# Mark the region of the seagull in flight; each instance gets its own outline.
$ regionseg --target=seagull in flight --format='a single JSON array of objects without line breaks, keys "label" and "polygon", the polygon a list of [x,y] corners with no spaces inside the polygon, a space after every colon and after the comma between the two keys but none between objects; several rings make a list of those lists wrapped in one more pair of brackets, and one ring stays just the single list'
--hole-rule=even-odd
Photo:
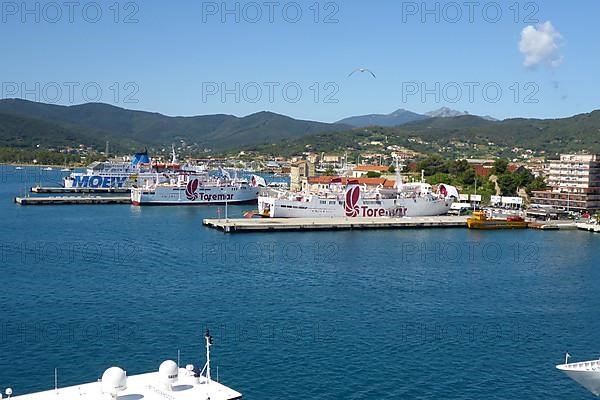
[{"label": "seagull in flight", "polygon": [[371,74],[375,79],[376,77],[376,75],[370,70],[366,68],[357,68],[348,75],[348,78],[357,72],[363,73],[367,72]]}]

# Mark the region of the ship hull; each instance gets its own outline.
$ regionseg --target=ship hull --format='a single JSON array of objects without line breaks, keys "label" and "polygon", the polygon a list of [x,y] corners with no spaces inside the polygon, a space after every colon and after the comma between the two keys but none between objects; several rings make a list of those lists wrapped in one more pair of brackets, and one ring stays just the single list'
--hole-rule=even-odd
[{"label": "ship hull", "polygon": [[498,221],[473,221],[467,220],[467,224],[468,228],[472,229],[487,230],[510,229],[525,229],[529,226],[527,222],[520,222]]},{"label": "ship hull", "polygon": [[166,186],[160,186],[150,190],[141,188],[133,188],[131,194],[132,204],[139,206],[190,206],[234,204],[249,204],[256,203],[259,193],[259,189],[254,187],[246,186],[210,187],[204,187],[193,193],[186,190],[186,188]]},{"label": "ship hull", "polygon": [[135,185],[142,185],[150,182],[154,182],[157,178],[156,173],[120,174],[106,174],[100,173],[91,175],[83,173],[72,173],[71,175],[63,180],[63,187],[68,188],[130,188]]},{"label": "ship hull", "polygon": [[[306,202],[266,197],[259,197],[259,214],[273,218],[334,218],[338,217],[361,218],[370,218],[379,217],[383,218],[398,217],[416,217],[446,215],[450,209],[452,201],[443,199],[429,199],[425,198],[409,199],[389,199],[378,201],[359,201],[357,205],[348,212],[343,201],[335,200],[322,200]],[[322,205],[321,201],[328,203]]]},{"label": "ship hull", "polygon": [[563,372],[569,377],[598,397],[600,397],[600,361],[598,360],[584,362],[558,365],[557,368]]}]

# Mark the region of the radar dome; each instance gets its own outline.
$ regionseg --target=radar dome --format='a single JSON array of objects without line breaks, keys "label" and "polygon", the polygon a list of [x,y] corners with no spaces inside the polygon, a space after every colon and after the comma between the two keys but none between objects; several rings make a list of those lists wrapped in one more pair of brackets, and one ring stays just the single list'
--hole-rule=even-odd
[{"label": "radar dome", "polygon": [[177,363],[171,360],[163,361],[159,367],[159,375],[162,382],[166,384],[172,384],[176,382],[178,378],[178,372],[179,372]]},{"label": "radar dome", "polygon": [[102,376],[102,393],[109,394],[115,398],[121,391],[127,390],[127,377],[125,371],[118,367],[112,367],[107,369]]}]

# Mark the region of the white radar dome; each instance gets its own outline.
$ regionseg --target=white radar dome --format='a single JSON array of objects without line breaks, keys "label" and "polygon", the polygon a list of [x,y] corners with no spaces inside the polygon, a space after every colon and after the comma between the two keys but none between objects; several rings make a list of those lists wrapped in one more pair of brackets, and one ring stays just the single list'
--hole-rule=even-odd
[{"label": "white radar dome", "polygon": [[101,379],[102,383],[102,393],[106,394],[110,394],[112,397],[116,397],[119,393],[127,389],[127,377],[126,372],[122,369],[118,367],[111,367],[104,372]]},{"label": "white radar dome", "polygon": [[159,369],[159,375],[161,383],[162,383],[168,387],[177,382],[178,378],[178,373],[179,371],[177,363],[171,360],[166,360],[160,364]]}]

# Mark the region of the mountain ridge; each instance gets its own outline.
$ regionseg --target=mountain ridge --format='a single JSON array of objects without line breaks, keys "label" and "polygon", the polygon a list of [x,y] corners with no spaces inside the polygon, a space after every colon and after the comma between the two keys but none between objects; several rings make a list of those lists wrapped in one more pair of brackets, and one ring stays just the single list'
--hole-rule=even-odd
[{"label": "mountain ridge", "polygon": [[[438,109],[422,114],[417,113],[401,108],[389,114],[370,114],[348,117],[335,122],[350,125],[356,127],[361,127],[378,126],[389,127],[400,126],[405,124],[432,118],[452,118],[461,116],[472,115],[468,111],[457,111],[444,106]],[[473,116],[492,121],[498,121],[497,119],[487,115],[483,116],[474,115]]]},{"label": "mountain ridge", "polygon": [[[545,119],[514,118],[500,121],[464,113],[454,117],[423,118],[406,122],[398,126],[382,126],[354,127],[349,124],[332,124],[296,119],[268,111],[262,111],[241,117],[225,114],[169,117],[159,113],[126,109],[102,103],[92,103],[70,106],[46,104],[17,99],[0,100],[0,147],[35,148],[39,145],[47,148],[88,146],[101,151],[108,140],[114,152],[130,152],[147,146],[151,149],[161,149],[174,144],[190,153],[202,153],[209,150],[220,153],[246,149],[279,150],[283,154],[289,151],[281,146],[289,146],[298,154],[309,149],[323,151],[358,148],[360,143],[396,141],[392,144],[410,147],[415,142],[408,142],[409,137],[437,144],[439,151],[452,147],[456,143],[486,147],[490,143],[497,143],[508,148],[521,147],[547,151],[575,151],[584,149],[600,152],[600,110],[565,118]],[[393,118],[406,116],[410,111],[400,109],[386,116]]]},{"label": "mountain ridge", "polygon": [[[0,114],[5,116],[10,115],[31,121],[51,134],[56,134],[58,127],[68,131],[75,142],[79,140],[84,144],[90,143],[90,136],[94,137],[93,143],[109,141],[123,147],[152,145],[163,146],[169,143],[182,141],[198,149],[209,148],[218,150],[259,142],[267,142],[284,138],[296,138],[315,133],[349,129],[348,125],[301,120],[267,111],[263,111],[240,117],[225,114],[203,115],[187,117],[180,116],[172,117],[157,113],[127,109],[103,103],[89,103],[67,106],[38,103],[20,99],[0,99]],[[20,130],[19,142],[33,144],[35,135]],[[14,120],[9,129],[15,130]],[[9,127],[4,128],[6,135]],[[1,141],[6,144],[6,140]]]}]

